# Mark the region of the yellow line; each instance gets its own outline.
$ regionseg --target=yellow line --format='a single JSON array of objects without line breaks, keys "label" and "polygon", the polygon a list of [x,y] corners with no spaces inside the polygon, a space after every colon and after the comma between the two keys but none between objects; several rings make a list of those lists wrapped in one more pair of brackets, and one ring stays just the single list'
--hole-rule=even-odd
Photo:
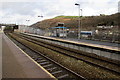
[{"label": "yellow line", "polygon": [[39,64],[35,61],[33,60],[35,59],[33,59],[26,53],[20,48],[12,41],[5,35],[17,48],[24,54],[31,60],[39,67],[41,68],[48,74],[53,78],[55,79],[55,77],[51,74]]}]

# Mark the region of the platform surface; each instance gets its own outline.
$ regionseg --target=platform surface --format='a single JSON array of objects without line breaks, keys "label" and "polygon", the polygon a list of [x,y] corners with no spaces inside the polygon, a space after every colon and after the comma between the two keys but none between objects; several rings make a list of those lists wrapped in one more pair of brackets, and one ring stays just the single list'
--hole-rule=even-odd
[{"label": "platform surface", "polygon": [[0,29],[0,80],[1,80],[2,76],[2,33],[1,35],[2,31]]},{"label": "platform surface", "polygon": [[53,79],[53,76],[51,75],[45,70],[41,67],[37,65],[29,58],[18,48],[13,44],[15,43],[11,43],[13,42],[4,35],[6,34],[2,34],[2,78],[46,78]]}]

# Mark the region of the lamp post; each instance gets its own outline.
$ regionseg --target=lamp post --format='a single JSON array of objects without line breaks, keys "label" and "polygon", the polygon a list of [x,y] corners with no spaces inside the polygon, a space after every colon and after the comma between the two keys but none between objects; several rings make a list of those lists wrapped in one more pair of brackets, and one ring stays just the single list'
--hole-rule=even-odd
[{"label": "lamp post", "polygon": [[44,17],[42,16],[37,16],[40,17]]},{"label": "lamp post", "polygon": [[[81,34],[82,28],[82,20],[81,18],[80,20],[80,32]],[[81,13],[81,17],[82,19],[82,9],[80,9]],[[82,39],[81,35],[80,35],[80,39]]]},{"label": "lamp post", "polygon": [[27,25],[28,27],[28,22],[31,20],[26,20],[27,21]]},{"label": "lamp post", "polygon": [[26,20],[27,23],[26,30],[28,32],[27,30],[29,29],[28,26],[28,22],[31,20]]},{"label": "lamp post", "polygon": [[43,18],[42,14],[41,16],[37,16]]},{"label": "lamp post", "polygon": [[78,22],[78,39],[81,39],[81,25],[80,14],[80,10],[81,12],[81,17],[82,15],[82,9],[80,9],[80,4],[76,3],[74,4],[77,6],[78,6],[79,17]]},{"label": "lamp post", "polygon": [[[41,16],[37,16],[43,18],[42,14]],[[37,33],[40,33],[40,29],[39,32]]]}]

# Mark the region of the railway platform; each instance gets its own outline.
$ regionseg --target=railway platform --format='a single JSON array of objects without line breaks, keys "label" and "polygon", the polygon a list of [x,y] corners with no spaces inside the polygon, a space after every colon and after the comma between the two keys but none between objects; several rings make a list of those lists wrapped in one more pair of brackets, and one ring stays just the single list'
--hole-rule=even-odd
[{"label": "railway platform", "polygon": [[42,78],[49,79],[53,80],[54,78],[54,76],[53,76],[42,67],[38,64],[33,61],[32,58],[31,58],[24,52],[13,43],[4,33],[0,33],[1,36],[2,34],[2,44],[1,43],[0,45],[2,45],[2,75],[3,80],[5,79],[3,78],[23,78],[21,79],[26,78],[24,79],[28,78],[37,79]]},{"label": "railway platform", "polygon": [[83,40],[72,39],[64,38],[50,37],[42,36],[34,34],[25,33],[21,33],[23,34],[36,37],[39,38],[39,39],[50,43],[59,45],[70,48],[77,50],[82,50],[80,51],[88,52],[89,54],[91,53],[96,55],[99,56],[108,58],[112,60],[116,60],[120,61],[120,53],[119,55],[120,49],[119,44],[115,43],[103,42],[97,41]]},{"label": "railway platform", "polygon": [[0,29],[0,80],[2,77],[2,34],[1,33],[2,31]]}]

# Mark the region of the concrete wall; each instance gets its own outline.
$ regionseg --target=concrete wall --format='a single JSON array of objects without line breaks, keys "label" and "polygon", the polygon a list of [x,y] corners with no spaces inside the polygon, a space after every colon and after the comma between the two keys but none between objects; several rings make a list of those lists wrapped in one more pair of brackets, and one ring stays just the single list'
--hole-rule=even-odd
[{"label": "concrete wall", "polygon": [[72,48],[78,50],[88,52],[88,54],[95,54],[99,56],[101,56],[115,60],[116,60],[120,61],[120,54],[116,53],[106,52],[108,51],[99,50],[91,48],[80,46],[75,45],[61,42],[56,41],[52,41],[44,39],[42,39],[40,40],[46,41],[51,43],[60,45],[66,47]]}]

